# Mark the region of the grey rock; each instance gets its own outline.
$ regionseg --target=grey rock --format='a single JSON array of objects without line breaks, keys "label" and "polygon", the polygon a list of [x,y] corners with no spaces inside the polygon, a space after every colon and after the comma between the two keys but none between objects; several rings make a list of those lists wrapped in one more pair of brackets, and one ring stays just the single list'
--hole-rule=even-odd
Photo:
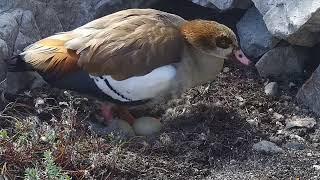
[{"label": "grey rock", "polygon": [[299,90],[296,97],[299,102],[309,107],[311,110],[319,115],[320,115],[320,93],[319,89],[320,85],[320,66],[319,66],[312,75],[304,84]]},{"label": "grey rock", "polygon": [[[39,33],[37,29],[33,15],[31,11],[25,11],[19,8],[14,10],[9,12],[9,11],[4,13],[0,15],[0,72],[1,70],[0,77],[1,82],[6,76],[6,68],[4,60],[10,57],[13,52],[18,52],[22,50],[26,46],[33,42],[34,42],[40,38]],[[11,82],[14,84],[19,85],[19,86],[25,82]],[[22,76],[18,79],[24,80],[29,79]],[[13,90],[18,89],[10,86]],[[13,79],[10,76],[9,79]]]},{"label": "grey rock", "polygon": [[249,120],[245,120],[251,125],[254,126],[258,126],[259,124],[258,120],[256,119],[247,119]]},{"label": "grey rock", "polygon": [[261,77],[266,77],[266,78],[270,77],[275,78],[283,78],[294,77],[302,75],[304,68],[305,63],[306,63],[309,58],[308,56],[308,52],[305,48],[294,46],[289,46],[285,47],[277,47],[269,51],[261,57],[259,61],[255,65]]},{"label": "grey rock", "polygon": [[309,140],[315,144],[319,144],[320,142],[320,129],[315,129],[315,133],[314,131],[313,133],[309,135]]},{"label": "grey rock", "polygon": [[4,88],[6,93],[15,94],[23,90],[31,89],[39,87],[41,87],[46,84],[47,84],[38,73],[34,72],[7,72],[5,82]]},{"label": "grey rock", "polygon": [[277,146],[276,144],[269,141],[264,140],[262,141],[261,141],[253,145],[253,150],[254,150],[260,153],[265,154],[271,155],[281,153],[285,152],[284,151],[281,147]]},{"label": "grey rock", "polygon": [[314,143],[313,142],[312,147],[316,148],[320,147],[320,143]]},{"label": "grey rock", "polygon": [[6,75],[6,65],[4,61],[4,60],[8,58],[9,54],[8,46],[7,45],[5,41],[0,38],[0,80],[1,80],[5,79]]},{"label": "grey rock", "polygon": [[295,116],[291,118],[286,120],[286,129],[295,128],[305,128],[310,129],[314,127],[317,123],[315,119],[310,117],[301,118],[296,116]]},{"label": "grey rock", "polygon": [[277,82],[272,82],[268,83],[265,87],[265,91],[264,89],[266,95],[271,96],[275,96],[279,93],[278,92],[279,87]]},{"label": "grey rock", "polygon": [[312,166],[315,170],[320,171],[320,165],[314,165]]},{"label": "grey rock", "polygon": [[18,53],[24,49],[24,48],[30,44],[35,42],[40,39],[41,39],[40,32],[36,23],[32,12],[28,10],[26,12],[25,10],[22,14],[20,25],[19,32],[16,39],[15,44],[14,50]]},{"label": "grey rock", "polygon": [[71,30],[99,17],[112,13],[119,10],[130,8],[146,8],[158,0],[67,0],[69,1],[61,0],[45,0],[47,1],[39,0],[5,0],[0,3],[3,7],[0,6],[0,13],[2,9],[12,11],[10,10],[21,9],[24,11],[28,10],[32,12],[34,16],[42,37],[48,36],[60,31],[66,31]]},{"label": "grey rock", "polygon": [[146,8],[158,0],[75,0],[21,0],[1,0],[0,3],[0,82],[6,77],[6,82],[1,84],[1,90],[7,85],[7,91],[11,93],[30,87],[37,87],[45,83],[40,79],[38,74],[32,73],[8,73],[7,78],[5,74],[6,69],[4,60],[14,54],[19,53],[28,45],[42,38],[44,38],[58,32],[71,30],[84,24],[94,19],[114,12],[120,10],[130,8]]},{"label": "grey rock", "polygon": [[10,9],[14,6],[14,1],[12,0],[1,0],[0,3],[0,13],[5,12],[3,11],[8,11]]},{"label": "grey rock", "polygon": [[275,113],[274,111],[273,116],[276,120],[280,120],[284,119],[284,116],[283,115],[276,112]]},{"label": "grey rock", "polygon": [[201,6],[210,8],[214,9],[219,10],[210,0],[191,0],[192,2]]},{"label": "grey rock", "polygon": [[19,10],[17,10],[12,12],[7,12],[0,15],[0,38],[6,42],[8,49],[9,53],[11,53],[13,51],[14,43],[19,31],[19,24],[16,19],[20,19],[22,14],[21,14]]},{"label": "grey rock", "polygon": [[269,0],[253,0],[255,5],[263,15],[263,18],[269,31],[270,31],[272,35],[278,38],[286,40],[293,44],[303,46],[312,46],[319,42],[320,22],[320,1],[312,0],[301,1]]},{"label": "grey rock", "polygon": [[223,70],[224,73],[226,73],[230,72],[230,68],[228,67],[224,67]]},{"label": "grey rock", "polygon": [[284,147],[288,149],[297,150],[301,150],[305,149],[305,145],[299,142],[289,142],[285,144]]},{"label": "grey rock", "polygon": [[56,13],[53,9],[49,8],[48,8],[41,12],[41,16],[37,16],[36,20],[38,26],[41,31],[40,32],[42,37],[44,38],[48,36],[52,35],[57,32],[64,31],[64,30],[60,21]]},{"label": "grey rock", "polygon": [[[299,141],[300,142],[305,142],[305,139],[302,137],[296,134],[292,134],[295,133],[294,130],[293,132],[287,131],[286,132],[287,134],[290,139]],[[299,133],[299,131],[297,132],[296,133]]]},{"label": "grey rock", "polygon": [[0,40],[0,60],[3,59],[7,58],[9,54],[8,46],[7,45],[5,41],[1,39]]},{"label": "grey rock", "polygon": [[296,87],[296,84],[292,82],[290,82],[288,86],[289,86],[290,89]]},{"label": "grey rock", "polygon": [[285,0],[253,0],[251,1],[255,4],[254,5],[259,11],[262,15],[265,15],[270,9],[274,7],[278,4],[279,4],[283,1]]},{"label": "grey rock", "polygon": [[245,53],[247,55],[256,58],[260,57],[262,55],[277,45],[277,44],[280,40],[276,38],[274,38],[270,32],[268,30],[263,20],[263,17],[255,7],[251,7],[245,14],[237,24],[237,29],[240,40],[240,44],[242,49]]},{"label": "grey rock", "polygon": [[309,138],[311,142],[316,143],[318,143],[319,145],[320,139],[320,135],[310,135],[310,138]]},{"label": "grey rock", "polygon": [[244,9],[245,9],[249,8],[252,4],[253,3],[249,0],[192,0],[192,2],[200,5],[206,7],[208,7],[221,10],[223,11],[235,8]]}]

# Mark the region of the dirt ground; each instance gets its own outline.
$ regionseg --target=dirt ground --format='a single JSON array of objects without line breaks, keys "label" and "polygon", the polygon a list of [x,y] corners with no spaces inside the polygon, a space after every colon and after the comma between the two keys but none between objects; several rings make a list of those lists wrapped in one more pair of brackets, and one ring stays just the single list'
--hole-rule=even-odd
[{"label": "dirt ground", "polygon": [[[92,99],[88,99],[74,93],[45,88],[26,93],[8,102],[0,114],[0,127],[6,130],[0,133],[0,166],[2,175],[11,179],[21,179],[26,177],[26,168],[35,168],[39,177],[47,177],[46,163],[43,158],[44,152],[49,150],[52,154],[55,165],[60,169],[60,174],[67,174],[74,179],[320,179],[320,170],[313,165],[320,165],[320,131],[317,126],[312,129],[292,129],[279,134],[280,130],[284,131],[285,119],[297,115],[303,117],[317,117],[304,107],[298,105],[293,98],[300,84],[296,82],[297,86],[289,89],[288,82],[280,82],[280,91],[279,97],[267,97],[264,93],[264,84],[266,80],[260,79],[254,68],[249,68],[238,65],[228,64],[230,71],[221,73],[217,81],[193,89],[187,92],[180,98],[172,100],[167,103],[150,108],[141,108],[133,111],[135,115],[151,115],[161,117],[164,127],[160,133],[149,137],[134,137],[124,140],[120,139],[115,135],[98,136],[89,127],[97,111]],[[272,141],[284,149],[284,153],[269,155],[258,153],[252,150],[253,144],[263,140]],[[286,142],[295,141],[295,137],[300,137],[299,141],[305,147],[301,150],[296,150],[285,148]],[[277,120],[274,116],[275,111],[284,116],[284,120]]]}]

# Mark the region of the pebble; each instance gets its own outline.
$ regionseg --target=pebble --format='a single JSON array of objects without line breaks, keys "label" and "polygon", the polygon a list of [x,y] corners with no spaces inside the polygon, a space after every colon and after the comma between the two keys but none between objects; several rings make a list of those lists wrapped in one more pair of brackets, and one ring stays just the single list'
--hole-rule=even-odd
[{"label": "pebble", "polygon": [[277,127],[282,128],[285,126],[280,122],[278,121],[275,123]]},{"label": "pebble", "polygon": [[278,129],[276,134],[281,135],[285,135],[286,134],[284,130],[282,129],[279,130]]},{"label": "pebble", "polygon": [[297,150],[301,150],[305,149],[305,145],[301,143],[297,142],[289,142],[284,145],[284,147],[286,147],[288,149]]},{"label": "pebble", "polygon": [[313,118],[305,117],[307,118],[300,118],[296,116],[292,117],[291,119],[287,119],[286,124],[286,129],[295,128],[305,128],[309,129],[313,128],[316,124],[316,120]]},{"label": "pebble", "polygon": [[316,148],[320,147],[320,143],[314,143],[311,145],[315,148]]},{"label": "pebble", "polygon": [[42,105],[43,105],[45,104],[45,100],[41,98],[37,98],[35,103],[35,107],[38,108]]},{"label": "pebble", "polygon": [[67,107],[68,105],[68,103],[66,102],[59,102],[59,106],[63,106]]},{"label": "pebble", "polygon": [[229,163],[232,165],[236,164],[238,162],[236,160],[232,159],[231,159]]},{"label": "pebble", "polygon": [[265,154],[271,155],[276,154],[282,153],[285,151],[280,147],[276,145],[276,144],[269,141],[264,140],[262,141],[261,141],[253,145],[253,150],[254,150],[260,153]]},{"label": "pebble", "polygon": [[246,104],[246,102],[239,102],[239,106],[242,107],[244,107]]},{"label": "pebble", "polygon": [[254,126],[258,126],[258,121],[255,119],[249,119],[245,120],[251,125]]},{"label": "pebble", "polygon": [[305,141],[305,139],[298,135],[294,134],[290,134],[289,137],[290,139],[294,139],[298,141],[303,142]]},{"label": "pebble", "polygon": [[292,82],[289,83],[289,88],[292,88],[296,86],[296,84]]},{"label": "pebble", "polygon": [[318,143],[320,143],[320,129],[316,129],[314,132],[314,133],[311,134],[310,137],[311,142]]},{"label": "pebble", "polygon": [[278,93],[278,83],[276,82],[272,82],[268,83],[265,87],[265,91],[264,89],[266,95],[271,96],[276,96]]},{"label": "pebble", "polygon": [[246,100],[240,96],[235,96],[235,98],[241,102],[244,102]]},{"label": "pebble", "polygon": [[276,120],[280,120],[284,118],[284,116],[283,115],[276,112],[275,113],[274,111],[273,116]]},{"label": "pebble", "polygon": [[223,70],[224,73],[226,73],[230,72],[230,68],[228,67],[224,67]]},{"label": "pebble", "polygon": [[310,135],[310,141],[314,143],[319,143],[320,141],[320,135],[318,134],[314,134]]},{"label": "pebble", "polygon": [[313,168],[318,171],[320,170],[320,165],[313,165]]}]

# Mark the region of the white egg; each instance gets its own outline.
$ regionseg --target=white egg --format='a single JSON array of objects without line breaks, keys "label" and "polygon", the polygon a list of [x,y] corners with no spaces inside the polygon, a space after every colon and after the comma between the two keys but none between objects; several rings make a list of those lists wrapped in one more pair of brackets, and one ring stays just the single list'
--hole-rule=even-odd
[{"label": "white egg", "polygon": [[160,120],[152,117],[142,117],[137,119],[136,119],[133,125],[133,128],[136,134],[136,135],[140,135],[144,136],[151,135],[160,131],[162,127]]},{"label": "white egg", "polygon": [[120,119],[119,119],[117,120],[116,120],[118,124],[118,126],[122,131],[126,133],[130,136],[134,136],[135,134],[134,130],[133,129],[128,122]]}]

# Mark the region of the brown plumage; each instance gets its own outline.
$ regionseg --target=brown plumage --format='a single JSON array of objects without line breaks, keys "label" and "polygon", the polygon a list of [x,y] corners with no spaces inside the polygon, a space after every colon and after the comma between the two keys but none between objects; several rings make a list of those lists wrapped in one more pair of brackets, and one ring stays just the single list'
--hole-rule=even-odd
[{"label": "brown plumage", "polygon": [[57,72],[63,74],[79,69],[77,65],[78,60],[80,56],[73,50],[65,48],[65,41],[63,40],[53,39],[47,38],[37,42],[37,43],[28,48],[29,53],[25,53],[25,59],[29,59],[26,61],[33,65],[34,68],[44,72]]},{"label": "brown plumage", "polygon": [[194,46],[202,47],[206,48],[210,50],[214,49],[217,47],[223,48],[225,49],[229,47],[230,45],[237,46],[237,40],[235,34],[231,31],[226,31],[226,29],[230,29],[229,28],[223,25],[213,21],[203,20],[193,20],[183,24],[181,28],[181,32],[186,40],[191,44]]},{"label": "brown plumage", "polygon": [[[181,61],[186,43],[191,45],[204,51],[211,51],[217,49],[220,45],[224,49],[237,46],[236,38],[233,32],[225,26],[214,21],[196,20],[188,22],[180,17],[175,15],[151,9],[129,9],[112,14],[93,21],[83,26],[71,31],[58,34],[39,41],[28,47],[23,54],[26,62],[31,64],[37,69],[44,72],[52,70],[63,73],[81,68],[89,73],[93,75],[110,75],[117,80],[123,80],[133,76],[137,76],[144,75],[161,66]],[[224,51],[221,56],[225,56]]]}]

